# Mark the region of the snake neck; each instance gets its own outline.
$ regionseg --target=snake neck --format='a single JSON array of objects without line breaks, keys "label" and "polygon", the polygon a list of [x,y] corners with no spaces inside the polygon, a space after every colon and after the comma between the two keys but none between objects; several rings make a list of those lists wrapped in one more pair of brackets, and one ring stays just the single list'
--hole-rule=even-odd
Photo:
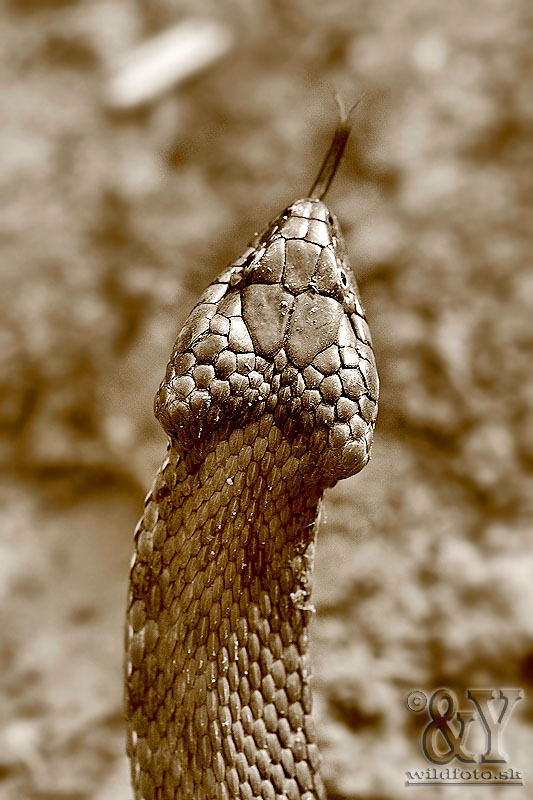
[{"label": "snake neck", "polygon": [[227,436],[214,435],[201,462],[194,464],[173,445],[159,472],[136,533],[136,557],[132,566],[128,624],[129,751],[137,798],[272,798],[281,794],[289,798],[324,798],[324,792],[318,772],[319,761],[312,721],[307,629],[312,610],[310,603],[311,580],[320,490],[304,487],[292,447],[268,414]]}]

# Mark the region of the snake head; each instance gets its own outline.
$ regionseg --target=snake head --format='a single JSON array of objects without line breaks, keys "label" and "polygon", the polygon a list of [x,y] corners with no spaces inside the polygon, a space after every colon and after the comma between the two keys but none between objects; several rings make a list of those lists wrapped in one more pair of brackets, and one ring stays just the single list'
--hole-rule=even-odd
[{"label": "snake head", "polygon": [[246,252],[208,287],[178,336],[167,372],[155,400],[155,414],[173,442],[181,449],[200,458],[211,441],[224,432],[269,415],[298,454],[300,475],[324,488],[360,470],[368,462],[377,409],[378,381],[369,332],[355,280],[350,268],[338,222],[321,200],[307,197],[292,204],[257,237]]}]

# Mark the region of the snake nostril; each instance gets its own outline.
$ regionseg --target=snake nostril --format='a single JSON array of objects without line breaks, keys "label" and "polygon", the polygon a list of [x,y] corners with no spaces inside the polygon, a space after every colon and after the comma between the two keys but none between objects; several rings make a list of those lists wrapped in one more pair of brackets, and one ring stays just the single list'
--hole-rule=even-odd
[{"label": "snake nostril", "polygon": [[328,216],[328,223],[333,226],[334,222],[333,218],[331,214],[330,213]]}]

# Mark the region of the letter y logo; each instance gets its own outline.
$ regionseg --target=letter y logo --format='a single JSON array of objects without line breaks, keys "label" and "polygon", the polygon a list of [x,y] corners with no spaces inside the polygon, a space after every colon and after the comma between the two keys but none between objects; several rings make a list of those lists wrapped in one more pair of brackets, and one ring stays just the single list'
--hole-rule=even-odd
[{"label": "letter y logo", "polygon": [[[484,689],[469,689],[466,696],[475,704],[481,722],[486,732],[487,744],[487,749],[481,756],[481,762],[488,763],[504,763],[508,760],[503,750],[503,731],[517,702],[523,698],[524,694],[522,689],[502,689],[498,690]],[[489,700],[498,698],[503,701],[499,715],[495,719]]]}]

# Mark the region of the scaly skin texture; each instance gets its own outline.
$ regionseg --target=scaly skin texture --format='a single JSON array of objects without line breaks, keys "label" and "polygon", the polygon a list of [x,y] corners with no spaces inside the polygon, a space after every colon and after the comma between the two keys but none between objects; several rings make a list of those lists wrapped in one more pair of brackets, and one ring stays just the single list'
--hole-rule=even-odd
[{"label": "scaly skin texture", "polygon": [[127,693],[128,747],[136,800],[196,800],[211,799],[312,800],[325,798],[312,719],[308,643],[311,579],[319,505],[324,489],[361,469],[368,461],[377,408],[378,383],[370,337],[337,222],[320,199],[302,199],[291,206],[255,239],[248,251],[207,289],[178,337],[155,406],[158,419],[169,436],[169,453],[157,476],[136,532],[127,621]]}]

